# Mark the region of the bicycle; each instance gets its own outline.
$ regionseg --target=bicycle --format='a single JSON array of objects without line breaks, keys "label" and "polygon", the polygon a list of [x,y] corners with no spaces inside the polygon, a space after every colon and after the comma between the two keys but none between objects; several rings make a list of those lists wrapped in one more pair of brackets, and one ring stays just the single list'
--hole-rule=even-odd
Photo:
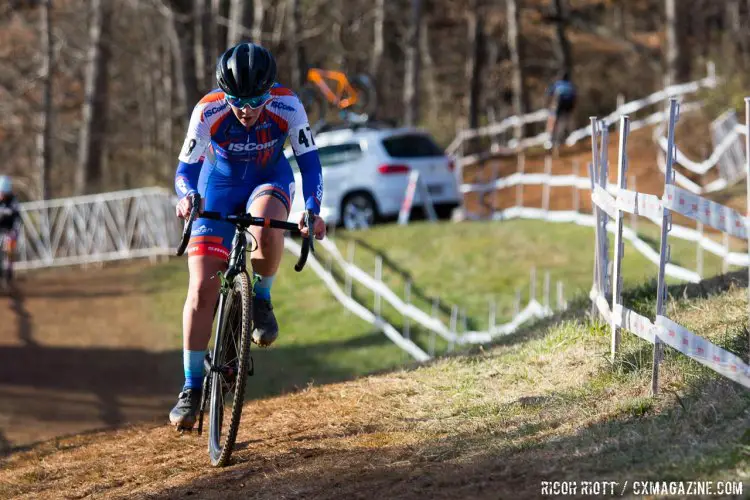
[{"label": "bicycle", "polygon": [[318,128],[324,126],[328,107],[330,105],[338,109],[340,118],[350,123],[365,123],[374,112],[377,104],[375,86],[369,77],[364,74],[354,75],[350,81],[343,72],[316,68],[309,68],[306,78],[306,85],[300,94],[300,98],[309,117],[318,117],[313,127]]},{"label": "bicycle", "polygon": [[13,280],[12,271],[12,250],[10,247],[10,236],[4,231],[0,229],[0,291],[6,291],[11,289]]},{"label": "bicycle", "polygon": [[[233,450],[240,421],[247,377],[254,374],[254,365],[250,350],[252,327],[252,284],[247,269],[246,253],[250,252],[246,232],[250,225],[288,230],[295,234],[301,234],[297,224],[279,220],[243,214],[225,216],[218,212],[199,211],[200,195],[194,194],[192,208],[184,227],[181,241],[176,254],[182,257],[188,244],[193,223],[198,216],[208,219],[221,220],[233,223],[236,228],[226,273],[219,273],[221,287],[214,314],[218,313],[213,348],[204,361],[205,372],[198,418],[198,435],[202,435],[204,411],[209,400],[209,457],[213,466],[220,467],[227,464]],[[310,251],[314,253],[313,238],[313,214],[308,210],[305,214],[305,226],[309,229],[308,237],[303,239],[302,252],[294,268],[298,273],[303,269]],[[225,408],[229,395],[232,399],[229,420],[225,426]]]}]

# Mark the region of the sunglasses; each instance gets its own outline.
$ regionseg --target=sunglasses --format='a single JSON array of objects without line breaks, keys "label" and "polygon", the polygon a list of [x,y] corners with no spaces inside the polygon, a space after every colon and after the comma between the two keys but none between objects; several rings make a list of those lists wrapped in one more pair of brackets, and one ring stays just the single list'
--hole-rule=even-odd
[{"label": "sunglasses", "polygon": [[241,109],[248,106],[252,109],[257,109],[264,105],[271,97],[270,92],[267,92],[259,96],[251,97],[236,97],[225,93],[226,100],[231,106],[236,107]]}]

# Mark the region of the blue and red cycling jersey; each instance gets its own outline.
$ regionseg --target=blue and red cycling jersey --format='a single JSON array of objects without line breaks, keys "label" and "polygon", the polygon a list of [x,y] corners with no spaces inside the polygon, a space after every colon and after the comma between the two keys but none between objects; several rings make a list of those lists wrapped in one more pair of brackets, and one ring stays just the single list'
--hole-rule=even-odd
[{"label": "blue and red cycling jersey", "polygon": [[[272,195],[282,202],[289,211],[295,192],[294,176],[290,165],[283,153],[284,143],[289,138],[302,178],[302,189],[306,208],[319,214],[323,190],[322,171],[316,147],[304,108],[295,94],[289,89],[275,83],[271,90],[271,99],[265,106],[256,123],[248,129],[234,115],[221,90],[214,90],[208,94],[194,107],[175,177],[175,188],[178,195],[183,197],[192,192],[198,192],[204,200],[204,210],[229,214],[248,210],[253,200],[260,196]],[[199,218],[195,223],[188,250],[189,255],[210,255],[227,259],[235,228],[229,223]]]}]

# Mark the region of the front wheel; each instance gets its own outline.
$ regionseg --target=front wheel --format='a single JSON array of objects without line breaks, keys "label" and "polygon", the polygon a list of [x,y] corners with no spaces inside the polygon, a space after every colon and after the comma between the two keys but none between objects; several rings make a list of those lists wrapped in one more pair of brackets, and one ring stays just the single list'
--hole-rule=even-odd
[{"label": "front wheel", "polygon": [[213,466],[220,467],[227,464],[233,449],[240,421],[248,372],[250,368],[250,347],[252,327],[252,293],[247,272],[242,272],[234,278],[233,283],[226,296],[223,313],[219,319],[221,326],[215,341],[213,365],[210,378],[209,455]]},{"label": "front wheel", "polygon": [[5,249],[5,243],[3,240],[2,235],[0,235],[0,290],[5,290],[10,288],[11,282],[11,266],[10,255]]}]

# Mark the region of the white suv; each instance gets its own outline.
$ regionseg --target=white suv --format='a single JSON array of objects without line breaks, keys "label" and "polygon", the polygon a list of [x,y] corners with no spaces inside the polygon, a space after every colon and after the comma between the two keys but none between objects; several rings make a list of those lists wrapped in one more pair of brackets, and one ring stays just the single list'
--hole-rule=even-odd
[{"label": "white suv", "polygon": [[[418,170],[439,215],[446,216],[458,205],[460,200],[453,172],[453,162],[425,131],[413,128],[383,129],[364,126],[320,132],[314,136],[323,169],[324,193],[320,215],[330,224],[344,226],[347,230],[368,228],[380,219],[397,215],[403,202],[411,170]],[[288,147],[285,153],[295,171],[296,193],[289,220],[296,221],[304,207],[301,178],[292,152]],[[414,201],[414,207],[423,204],[418,189]]]}]

